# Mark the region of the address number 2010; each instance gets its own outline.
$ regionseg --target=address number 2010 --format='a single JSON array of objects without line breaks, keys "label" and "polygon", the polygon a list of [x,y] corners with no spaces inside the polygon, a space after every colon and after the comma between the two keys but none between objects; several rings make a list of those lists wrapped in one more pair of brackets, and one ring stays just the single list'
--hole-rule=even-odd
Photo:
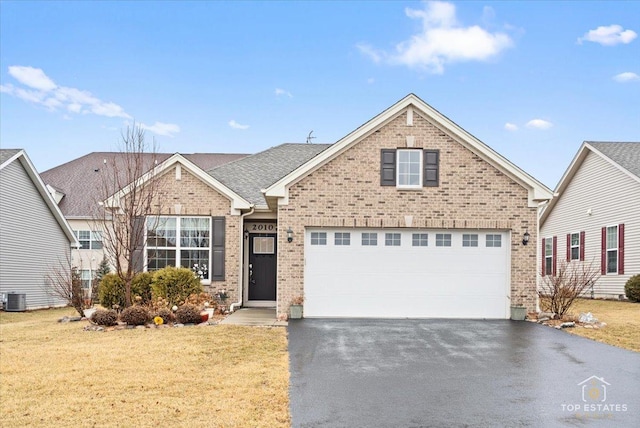
[{"label": "address number 2010", "polygon": [[274,224],[253,224],[251,230],[254,231],[276,231],[276,225]]}]

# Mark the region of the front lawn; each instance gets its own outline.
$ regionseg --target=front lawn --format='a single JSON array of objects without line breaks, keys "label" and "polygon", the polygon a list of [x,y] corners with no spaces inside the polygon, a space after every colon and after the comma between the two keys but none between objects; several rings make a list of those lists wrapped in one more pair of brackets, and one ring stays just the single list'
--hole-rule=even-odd
[{"label": "front lawn", "polygon": [[82,331],[87,322],[57,323],[59,317],[76,315],[71,308],[22,313],[0,312],[0,411],[3,427],[91,426],[184,427],[202,426],[231,427],[286,427],[290,425],[288,394],[288,363],[286,330],[282,328],[216,326],[155,329],[139,329],[105,332]]},{"label": "front lawn", "polygon": [[620,301],[580,299],[574,303],[569,312],[577,317],[581,313],[591,312],[599,321],[607,324],[604,328],[598,329],[589,329],[582,327],[571,328],[565,330],[575,334],[612,345],[638,352],[640,352],[640,303],[635,303]]}]

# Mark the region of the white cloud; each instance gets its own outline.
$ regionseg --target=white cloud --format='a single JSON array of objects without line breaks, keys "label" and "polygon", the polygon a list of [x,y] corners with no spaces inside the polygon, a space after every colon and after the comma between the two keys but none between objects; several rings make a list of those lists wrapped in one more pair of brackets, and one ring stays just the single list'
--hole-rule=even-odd
[{"label": "white cloud", "polygon": [[640,75],[637,74],[633,72],[624,72],[614,76],[613,79],[618,82],[623,83],[635,81],[640,81]]},{"label": "white cloud", "polygon": [[234,120],[230,120],[228,123],[228,124],[231,128],[236,129],[244,130],[249,128],[249,125],[243,125],[239,123]]},{"label": "white cloud", "polygon": [[153,125],[149,126],[143,123],[140,124],[140,127],[145,130],[147,130],[155,134],[165,136],[173,137],[176,133],[180,132],[180,127],[175,124],[156,122]]},{"label": "white cloud", "polygon": [[533,119],[526,123],[526,127],[531,128],[545,130],[550,128],[554,125],[550,122],[542,119]]},{"label": "white cloud", "polygon": [[519,129],[517,125],[512,123],[507,122],[504,126],[504,129],[510,131],[516,131]]},{"label": "white cloud", "polygon": [[[422,69],[432,73],[439,74],[443,73],[445,65],[457,62],[474,61],[486,61],[495,57],[504,50],[513,46],[513,42],[507,34],[498,32],[491,32],[475,25],[465,27],[457,21],[455,6],[450,2],[425,2],[425,7],[421,10],[406,8],[405,13],[409,18],[422,20],[422,30],[409,39],[398,44],[394,52],[390,53],[378,50],[367,44],[361,43],[355,46],[364,54],[377,63],[384,61],[396,65],[404,65],[409,67]],[[492,18],[492,10],[484,9],[484,19]]]},{"label": "white cloud", "polygon": [[290,98],[294,97],[293,96],[290,92],[280,88],[276,88],[275,91],[275,95],[278,96],[286,96]]},{"label": "white cloud", "polygon": [[10,66],[8,69],[10,75],[21,83],[34,89],[47,92],[54,89],[58,86],[44,73],[42,69],[25,66]]},{"label": "white cloud", "polygon": [[578,43],[582,43],[584,41],[588,41],[598,43],[607,46],[612,46],[620,43],[627,44],[634,40],[637,36],[636,32],[632,30],[623,30],[622,26],[618,25],[611,25],[607,26],[600,26],[593,30],[588,31],[583,37],[578,38]]}]

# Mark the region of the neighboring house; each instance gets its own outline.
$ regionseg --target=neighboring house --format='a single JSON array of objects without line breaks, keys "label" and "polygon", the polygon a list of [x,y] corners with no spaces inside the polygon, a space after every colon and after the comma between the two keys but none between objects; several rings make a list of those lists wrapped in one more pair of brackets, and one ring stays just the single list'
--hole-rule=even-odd
[{"label": "neighboring house", "polygon": [[[159,219],[149,216],[143,263],[149,271],[168,265],[190,266],[206,262],[210,268],[203,283],[213,290],[227,289],[234,306],[276,306],[278,314],[286,314],[292,299],[304,295],[304,316],[369,317],[509,318],[509,305],[522,304],[532,311],[536,309],[536,246],[522,244],[526,232],[537,243],[538,206],[552,197],[550,190],[415,96],[410,94],[333,145],[307,144],[285,144],[209,169],[177,153],[159,164],[145,179],[160,180],[161,193],[156,202],[162,213]],[[105,201],[106,206],[118,206],[119,199],[128,197],[126,188]]]},{"label": "neighboring house", "polygon": [[554,275],[560,262],[592,264],[602,275],[587,292],[594,297],[623,298],[625,282],[632,276],[640,273],[640,142],[584,142],[557,186],[555,195],[544,209],[540,217],[541,276]]},{"label": "neighboring house", "polygon": [[8,293],[25,294],[26,309],[33,309],[56,306],[63,306],[68,303],[52,291],[52,284],[46,277],[54,276],[51,270],[70,270],[71,248],[78,244],[69,225],[45,186],[25,151],[18,149],[0,149],[0,293],[6,301]]}]

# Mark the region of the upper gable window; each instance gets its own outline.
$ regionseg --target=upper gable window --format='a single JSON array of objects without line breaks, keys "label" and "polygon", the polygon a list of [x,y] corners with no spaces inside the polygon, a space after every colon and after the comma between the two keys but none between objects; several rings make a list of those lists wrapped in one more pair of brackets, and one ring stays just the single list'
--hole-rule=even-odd
[{"label": "upper gable window", "polygon": [[382,186],[394,186],[405,189],[410,188],[435,187],[439,185],[439,150],[405,149],[382,149],[381,154],[381,159],[380,174]]}]

